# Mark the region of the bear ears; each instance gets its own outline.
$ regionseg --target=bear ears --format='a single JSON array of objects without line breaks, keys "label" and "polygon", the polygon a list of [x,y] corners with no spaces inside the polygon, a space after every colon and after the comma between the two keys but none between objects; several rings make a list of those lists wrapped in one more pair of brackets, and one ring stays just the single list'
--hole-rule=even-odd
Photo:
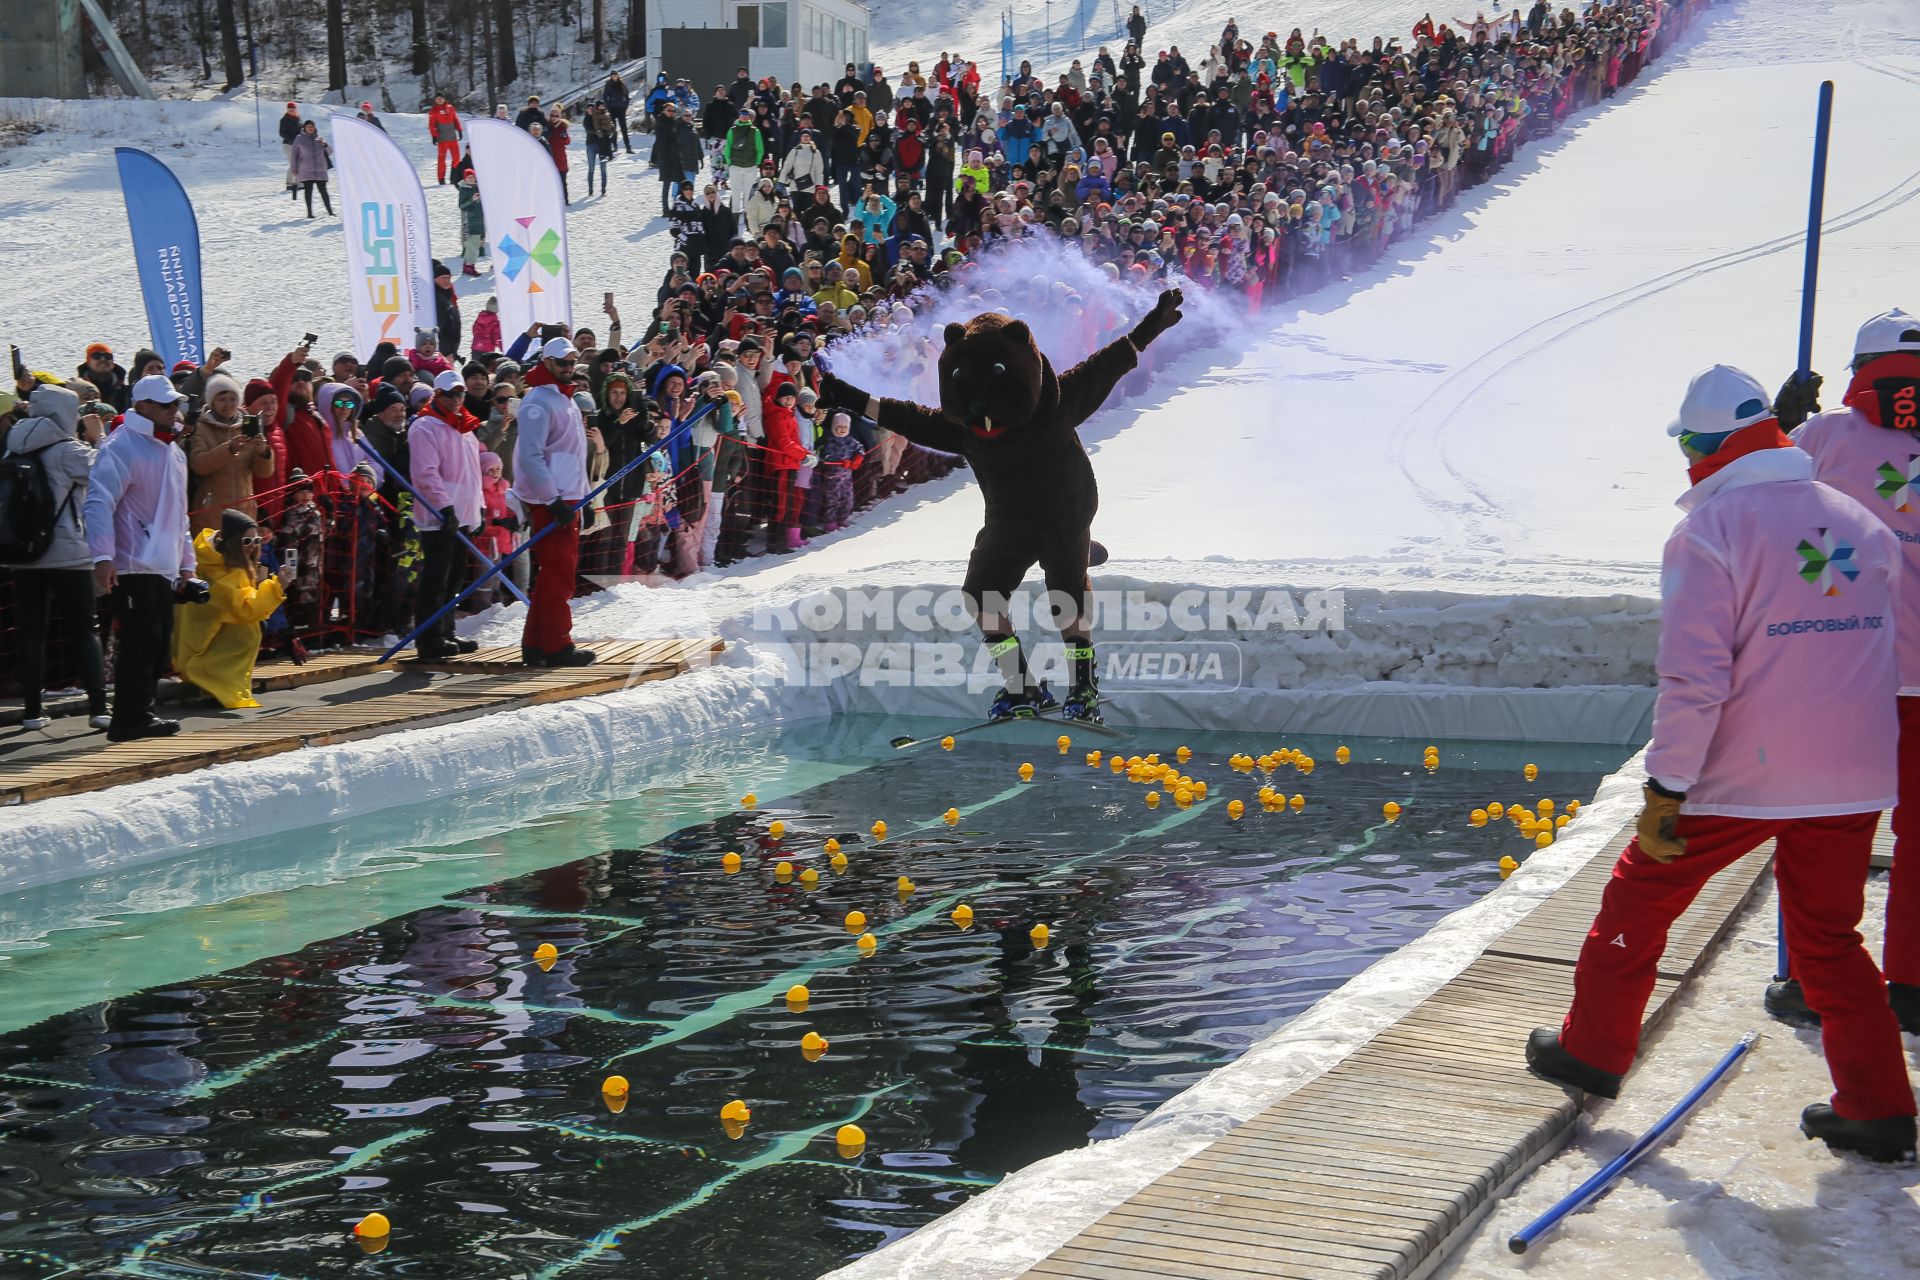
[{"label": "bear ears", "polygon": [[[991,312],[975,319],[974,324],[981,326],[981,333],[996,332],[1017,343],[1030,343],[1032,339],[1030,331],[1023,321],[1015,319],[1007,319],[998,313]],[[969,335],[969,326],[950,321],[945,327],[943,333],[946,345],[950,347],[957,344]],[[989,325],[981,322],[1001,319],[1002,323]]]}]

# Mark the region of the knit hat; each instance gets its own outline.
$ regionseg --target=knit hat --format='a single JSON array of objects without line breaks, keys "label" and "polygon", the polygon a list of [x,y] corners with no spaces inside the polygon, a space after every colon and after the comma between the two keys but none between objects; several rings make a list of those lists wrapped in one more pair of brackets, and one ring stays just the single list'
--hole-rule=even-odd
[{"label": "knit hat", "polygon": [[333,368],[344,362],[353,364],[357,367],[359,363],[358,359],[351,351],[341,351],[334,355],[328,367]]},{"label": "knit hat", "polygon": [[289,492],[295,491],[303,488],[311,490],[314,486],[313,482],[307,472],[302,468],[294,467],[289,475],[287,487]]},{"label": "knit hat", "polygon": [[480,464],[483,472],[496,467],[504,467],[503,461],[499,455],[490,451],[483,451],[480,456]]},{"label": "knit hat", "polygon": [[263,398],[272,396],[276,394],[271,383],[264,379],[254,378],[247,382],[242,395],[242,401],[244,405],[250,406]]},{"label": "knit hat", "polygon": [[784,381],[774,391],[773,396],[776,401],[781,399],[792,398],[797,401],[799,394],[797,384],[791,381]]},{"label": "knit hat", "polygon": [[219,536],[222,541],[228,541],[241,536],[258,526],[252,517],[241,511],[233,509],[222,510]]},{"label": "knit hat", "polygon": [[395,405],[405,405],[408,399],[397,387],[389,383],[383,383],[373,394],[364,411],[364,417],[375,417],[386,409]]}]

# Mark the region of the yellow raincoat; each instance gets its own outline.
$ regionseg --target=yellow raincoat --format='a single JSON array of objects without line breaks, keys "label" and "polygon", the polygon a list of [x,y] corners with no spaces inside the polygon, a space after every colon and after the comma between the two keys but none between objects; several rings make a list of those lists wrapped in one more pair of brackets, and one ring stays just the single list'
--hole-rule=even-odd
[{"label": "yellow raincoat", "polygon": [[284,587],[271,575],[255,587],[248,569],[228,567],[213,543],[218,530],[206,529],[196,534],[197,573],[211,585],[208,603],[176,605],[172,658],[175,671],[216,698],[226,709],[260,707],[251,692],[252,674],[260,646],[261,624],[284,602]]}]

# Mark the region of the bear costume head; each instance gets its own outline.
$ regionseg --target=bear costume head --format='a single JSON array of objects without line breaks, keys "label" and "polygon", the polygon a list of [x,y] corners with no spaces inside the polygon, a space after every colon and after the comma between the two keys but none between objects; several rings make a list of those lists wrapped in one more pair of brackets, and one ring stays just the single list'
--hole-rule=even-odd
[{"label": "bear costume head", "polygon": [[1049,416],[1060,395],[1055,373],[1025,323],[1000,312],[986,312],[964,323],[949,323],[944,329],[945,345],[938,363],[941,410],[981,440],[993,440]]}]

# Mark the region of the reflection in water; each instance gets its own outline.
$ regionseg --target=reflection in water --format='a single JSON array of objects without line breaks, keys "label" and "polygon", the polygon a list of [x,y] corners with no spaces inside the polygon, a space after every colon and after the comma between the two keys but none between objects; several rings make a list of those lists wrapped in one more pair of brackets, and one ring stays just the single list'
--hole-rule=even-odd
[{"label": "reflection in water", "polygon": [[[1486,774],[1361,763],[1302,779],[1308,810],[1227,822],[1223,802],[1259,785],[1208,758],[1189,767],[1214,786],[1207,803],[1148,812],[1135,786],[1030,746],[983,742],[966,752],[890,756],[779,801],[447,897],[431,906],[216,975],[165,983],[0,1035],[0,1276],[91,1275],[120,1259],[135,1275],[812,1276],[920,1225],[1033,1159],[1117,1133],[1363,968],[1498,883],[1493,861],[1519,843],[1508,827],[1467,831],[1462,817],[1488,790]],[[1618,753],[1552,775],[1556,796],[1586,795]],[[395,1223],[386,1249],[365,1254],[347,1234],[376,1209]],[[864,957],[842,924],[858,908],[881,944]],[[832,1135],[850,1121],[870,1135],[864,1153],[843,1159]],[[753,1116],[736,1140],[719,1123],[721,1106],[739,1097]],[[600,1081],[617,1071],[632,1087],[617,1114],[600,1100]],[[821,871],[817,888],[773,877],[780,859]],[[1376,816],[1385,798],[1407,803],[1409,816],[1388,828]],[[790,1012],[781,995],[798,981],[813,993],[805,1011]],[[834,836],[850,863],[836,875],[820,847]],[[831,1041],[814,1063],[798,1047],[809,1030]],[[621,811],[609,805],[601,828],[618,844]],[[975,912],[964,931],[948,918],[962,900]],[[1014,766],[1030,758],[1040,776],[1021,786]],[[1053,942],[1038,950],[1028,930],[1049,923]],[[722,873],[727,850],[744,855],[740,875]],[[893,890],[901,874],[920,886],[904,901]],[[867,834],[876,816],[893,827],[883,842]],[[542,942],[556,949],[549,968],[532,960]]]}]

